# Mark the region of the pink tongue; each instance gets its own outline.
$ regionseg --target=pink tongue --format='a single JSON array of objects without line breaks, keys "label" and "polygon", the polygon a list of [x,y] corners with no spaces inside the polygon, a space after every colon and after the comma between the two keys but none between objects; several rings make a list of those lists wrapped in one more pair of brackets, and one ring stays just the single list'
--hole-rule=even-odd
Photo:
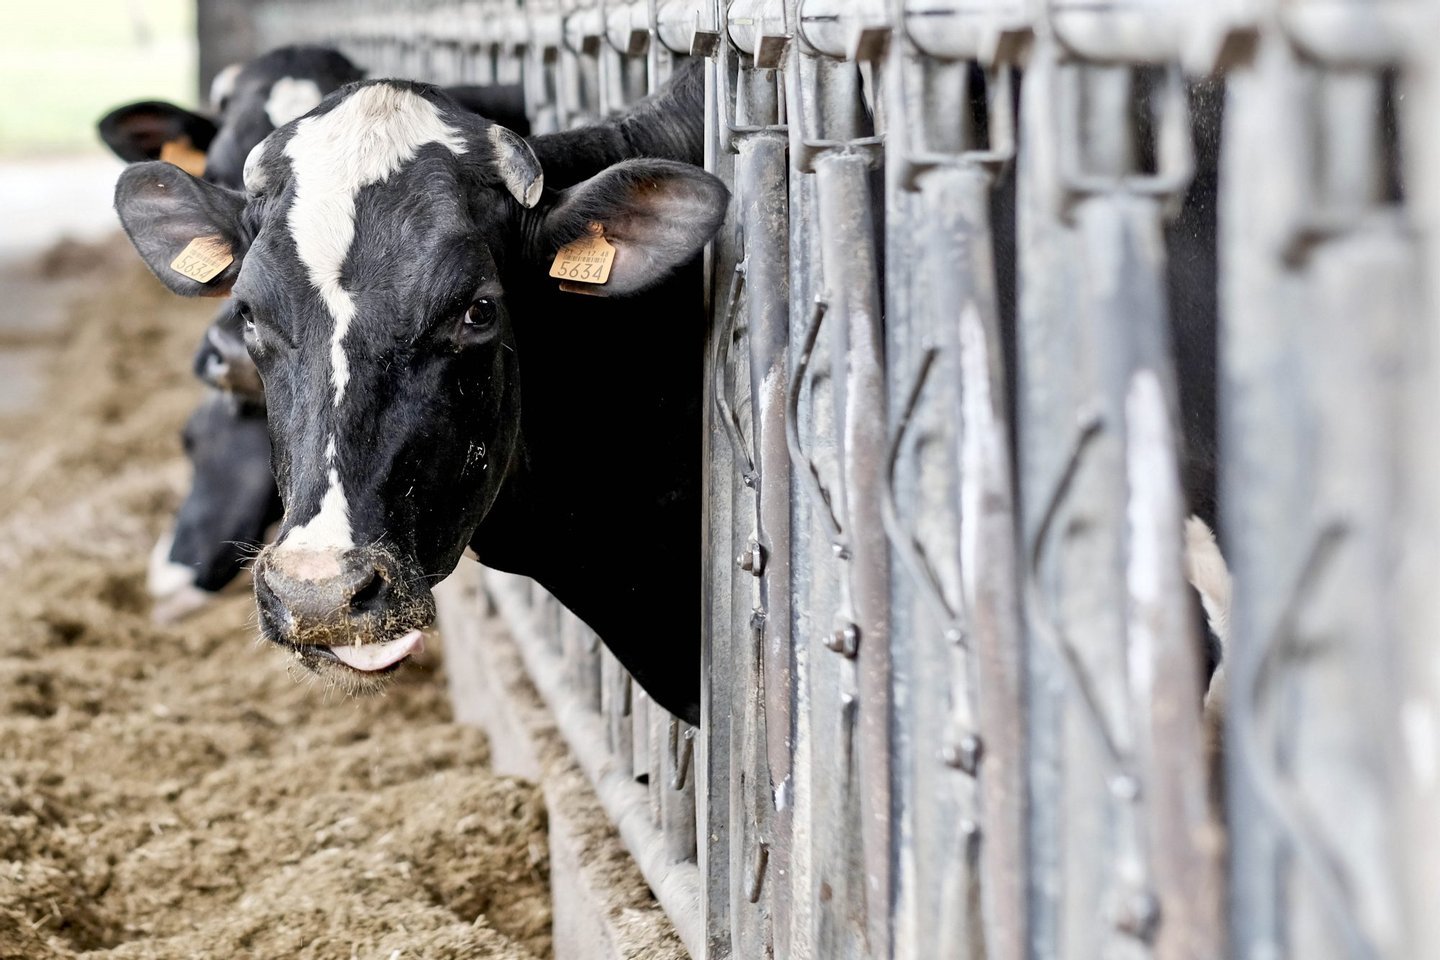
[{"label": "pink tongue", "polygon": [[423,632],[414,630],[398,638],[384,643],[356,645],[351,644],[330,646],[330,650],[340,661],[357,670],[369,672],[383,669],[399,662],[410,655],[424,650]]}]

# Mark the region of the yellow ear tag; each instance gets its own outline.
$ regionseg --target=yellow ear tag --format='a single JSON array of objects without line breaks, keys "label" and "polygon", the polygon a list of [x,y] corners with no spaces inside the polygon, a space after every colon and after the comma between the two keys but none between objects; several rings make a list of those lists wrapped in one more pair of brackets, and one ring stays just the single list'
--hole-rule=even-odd
[{"label": "yellow ear tag", "polygon": [[559,248],[548,275],[564,281],[593,284],[607,283],[616,252],[615,247],[603,238],[603,227],[597,223],[590,223],[590,234]]},{"label": "yellow ear tag", "polygon": [[188,136],[183,136],[175,140],[162,143],[159,159],[176,166],[193,176],[199,177],[204,173],[206,162],[206,153],[195,148]]},{"label": "yellow ear tag", "polygon": [[217,276],[235,260],[230,247],[222,238],[215,236],[194,238],[171,263],[170,267],[177,272],[199,283],[206,283]]}]

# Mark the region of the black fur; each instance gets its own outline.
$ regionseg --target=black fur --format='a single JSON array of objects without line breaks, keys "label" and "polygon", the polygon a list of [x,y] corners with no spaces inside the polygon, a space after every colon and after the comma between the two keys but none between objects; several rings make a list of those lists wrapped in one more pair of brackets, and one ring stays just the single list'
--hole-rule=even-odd
[{"label": "black fur", "polygon": [[193,471],[192,487],[178,510],[169,561],[193,569],[195,586],[208,591],[219,591],[239,575],[245,562],[262,545],[267,527],[280,519],[282,509],[270,466],[269,445],[264,408],[213,391],[189,418],[183,432],[184,446]]}]

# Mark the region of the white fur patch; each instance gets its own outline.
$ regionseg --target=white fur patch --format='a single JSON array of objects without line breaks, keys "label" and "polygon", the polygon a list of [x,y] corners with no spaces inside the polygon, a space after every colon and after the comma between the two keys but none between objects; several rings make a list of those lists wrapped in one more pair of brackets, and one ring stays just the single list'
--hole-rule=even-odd
[{"label": "white fur patch", "polygon": [[330,112],[301,121],[284,151],[291,160],[296,193],[287,221],[299,255],[312,281],[336,321],[331,340],[332,379],[335,405],[340,404],[350,375],[343,342],[356,311],[353,297],[340,285],[340,273],[355,235],[355,199],[361,188],[383,181],[413,159],[422,146],[439,142],[457,155],[467,151],[459,131],[444,123],[436,106],[408,90],[386,84],[376,84],[356,90]]},{"label": "white fur patch", "polygon": [[209,98],[212,109],[218,112],[222,110],[222,102],[233,93],[239,75],[243,68],[244,63],[233,63],[220,70],[214,77],[209,93]]},{"label": "white fur patch", "polygon": [[283,77],[276,81],[272,86],[265,105],[265,111],[273,127],[279,128],[308,112],[320,103],[323,98],[320,88],[313,80],[290,77]]},{"label": "white fur patch", "polygon": [[167,597],[193,585],[196,573],[188,566],[170,561],[170,554],[173,544],[173,531],[167,531],[155,544],[150,554],[147,572],[147,592],[154,598],[159,599]]},{"label": "white fur patch", "polygon": [[[300,259],[335,321],[330,340],[331,374],[334,407],[342,402],[350,374],[343,342],[356,313],[354,298],[340,283],[340,273],[355,236],[355,198],[362,188],[385,180],[414,158],[422,146],[438,142],[457,155],[467,151],[460,132],[443,122],[437,107],[411,91],[387,84],[374,84],[355,91],[328,113],[302,120],[285,148],[295,186],[295,198],[288,215],[288,225]],[[333,433],[324,451],[329,470],[329,485],[316,515],[285,538],[285,546],[344,551],[354,547],[343,484],[335,467],[335,443]]]},{"label": "white fur patch", "polygon": [[249,193],[258,193],[263,192],[266,182],[262,160],[271,137],[267,137],[254,146],[247,156],[242,169],[242,184]]},{"label": "white fur patch", "polygon": [[1191,516],[1186,520],[1185,531],[1186,548],[1185,553],[1186,577],[1199,594],[1209,627],[1219,642],[1223,654],[1227,640],[1231,605],[1232,580],[1227,565],[1218,547],[1213,533],[1206,523],[1197,516]]},{"label": "white fur patch", "polygon": [[307,522],[291,530],[282,543],[285,548],[343,552],[355,548],[348,516],[348,504],[337,469],[330,467],[328,474],[329,485],[321,501],[319,511]]}]

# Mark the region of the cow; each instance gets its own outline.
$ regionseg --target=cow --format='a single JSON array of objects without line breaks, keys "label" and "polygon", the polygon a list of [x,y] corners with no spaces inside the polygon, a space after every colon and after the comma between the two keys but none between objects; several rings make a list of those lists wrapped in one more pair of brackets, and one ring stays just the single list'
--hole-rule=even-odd
[{"label": "cow", "polygon": [[[158,619],[168,620],[200,608],[205,598],[224,587],[242,571],[231,536],[238,529],[263,531],[279,512],[278,492],[271,481],[270,497],[261,496],[259,476],[269,469],[269,449],[254,442],[254,424],[264,421],[263,390],[258,371],[247,354],[234,306],[227,301],[205,333],[194,360],[195,373],[204,383],[244,400],[232,410],[212,399],[205,400],[185,429],[186,445],[210,450],[225,439],[245,435],[243,447],[255,460],[243,465],[232,459],[231,469],[203,469],[195,462],[195,484],[172,528],[153,549],[148,581]],[[275,49],[244,64],[229,65],[216,76],[210,95],[214,118],[157,100],[131,104],[111,110],[98,124],[100,136],[120,158],[133,162],[164,159],[218,184],[240,188],[243,159],[268,133],[317,105],[325,94],[364,76],[364,71],[337,51],[325,47],[294,46]],[[470,110],[482,111],[507,125],[528,132],[521,87],[517,85],[449,87],[451,95]],[[207,424],[221,433],[213,439],[197,436]],[[200,504],[231,504],[227,511],[218,512]]]},{"label": "cow", "polygon": [[209,386],[257,404],[264,403],[263,385],[258,369],[250,357],[244,341],[242,320],[231,301],[227,300],[203,335],[193,361],[193,371],[200,380]]},{"label": "cow", "polygon": [[191,488],[179,508],[173,528],[152,549],[146,585],[156,602],[153,614],[158,622],[171,622],[198,609],[239,575],[245,562],[260,548],[268,528],[279,521],[282,510],[270,463],[270,446],[264,406],[212,389],[188,420],[182,433],[184,448],[193,473]]},{"label": "cow", "polygon": [[[181,165],[210,181],[239,188],[244,161],[250,150],[270,133],[318,105],[325,94],[365,77],[365,71],[335,49],[316,46],[287,46],[273,50],[242,64],[233,64],[218,73],[210,87],[211,116],[162,101],[142,101],[115,108],[98,121],[100,137],[121,159],[132,162],[173,158]],[[489,87],[459,86],[450,88],[451,96],[469,108],[524,133],[529,133],[522,89],[518,84]]]},{"label": "cow", "polygon": [[490,567],[531,576],[586,622],[660,705],[690,722],[699,721],[701,584],[702,372],[706,335],[699,253],[723,222],[729,193],[703,168],[703,79],[696,64],[684,64],[664,90],[600,125],[527,139],[470,111],[437,86],[372,79],[348,86],[263,140],[245,161],[242,193],[162,163],[134,164],[117,181],[116,208],[127,234],[157,277],[181,295],[231,295],[264,383],[276,476],[286,509],[277,540],[257,557],[253,572],[261,632],[311,670],[356,690],[374,687],[419,647],[435,613],[430,583],[449,574],[468,545]]}]

